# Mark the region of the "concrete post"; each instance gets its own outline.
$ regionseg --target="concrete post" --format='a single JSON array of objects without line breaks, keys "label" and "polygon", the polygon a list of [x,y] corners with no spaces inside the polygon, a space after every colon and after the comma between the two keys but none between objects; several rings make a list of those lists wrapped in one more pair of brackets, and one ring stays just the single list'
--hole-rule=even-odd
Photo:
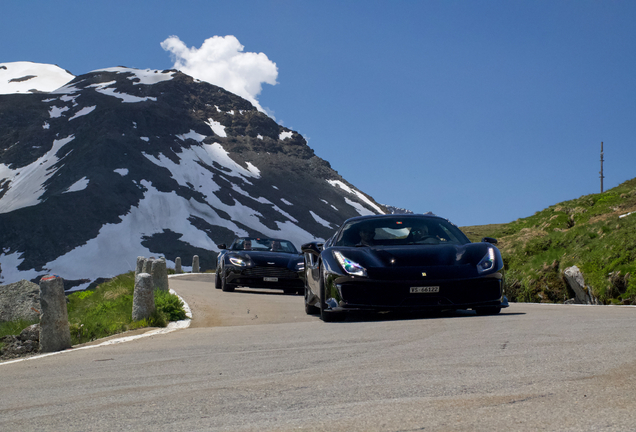
[{"label": "concrete post", "polygon": [[144,319],[149,318],[155,309],[154,295],[153,282],[151,274],[145,273],[141,273],[135,278],[135,283],[133,299],[132,317],[133,321],[138,321]]},{"label": "concrete post", "polygon": [[181,263],[181,258],[179,257],[178,256],[175,260],[175,272],[176,274],[180,274],[183,273]]},{"label": "concrete post", "polygon": [[72,347],[71,340],[63,278],[54,275],[43,277],[40,281],[40,299],[41,307],[39,344],[42,353],[60,351]]},{"label": "concrete post", "polygon": [[167,268],[165,258],[159,258],[161,259],[154,260],[152,264],[152,272],[153,286],[155,290],[169,291],[168,280]]},{"label": "concrete post", "polygon": [[199,259],[198,255],[194,255],[193,257],[192,272],[193,273],[199,273]]},{"label": "concrete post", "polygon": [[143,272],[143,268],[145,260],[146,259],[142,256],[138,256],[137,258],[135,274],[135,278],[136,278],[138,274]]},{"label": "concrete post", "polygon": [[146,273],[151,274],[152,270],[152,263],[154,260],[153,256],[149,258],[145,258],[144,261],[144,263],[142,267],[142,273]]}]

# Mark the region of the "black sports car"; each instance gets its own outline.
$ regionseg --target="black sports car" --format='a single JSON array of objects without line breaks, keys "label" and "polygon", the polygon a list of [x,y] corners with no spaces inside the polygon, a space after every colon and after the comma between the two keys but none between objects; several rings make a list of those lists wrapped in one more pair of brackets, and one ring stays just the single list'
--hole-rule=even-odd
[{"label": "black sports car", "polygon": [[448,310],[473,309],[480,315],[496,314],[509,303],[503,293],[503,262],[494,238],[485,238],[479,243],[472,243],[454,224],[443,218],[430,215],[382,215],[357,217],[346,220],[334,235],[323,244],[315,242],[302,245],[305,262],[305,309],[308,314],[320,314],[323,321],[343,320],[347,311],[359,310],[380,311],[405,310]]},{"label": "black sports car", "polygon": [[215,282],[216,286],[224,291],[233,291],[237,286],[280,289],[287,293],[302,293],[304,285],[302,277],[304,269],[304,260],[302,255],[290,241],[282,239],[243,237],[235,239],[228,249],[224,243],[217,246],[222,250],[217,259]]}]

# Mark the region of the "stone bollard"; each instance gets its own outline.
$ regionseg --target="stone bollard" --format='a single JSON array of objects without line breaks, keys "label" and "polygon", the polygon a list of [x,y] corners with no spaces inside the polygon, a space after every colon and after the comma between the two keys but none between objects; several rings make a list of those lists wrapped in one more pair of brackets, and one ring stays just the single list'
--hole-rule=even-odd
[{"label": "stone bollard", "polygon": [[44,353],[60,351],[72,347],[71,340],[63,278],[54,275],[43,277],[40,281],[40,299],[41,307],[39,343],[40,351]]},{"label": "stone bollard", "polygon": [[137,321],[148,318],[151,316],[155,309],[154,294],[152,275],[148,273],[140,273],[135,280],[133,300],[132,317],[133,321]]},{"label": "stone bollard", "polygon": [[136,278],[138,274],[143,272],[143,268],[145,261],[145,257],[141,256],[138,256],[137,258],[135,274],[135,278]]},{"label": "stone bollard", "polygon": [[198,273],[199,271],[199,259],[198,255],[194,255],[193,257],[192,272],[193,273]]},{"label": "stone bollard", "polygon": [[181,263],[181,258],[179,257],[178,256],[175,260],[175,272],[176,274],[180,274],[183,273]]},{"label": "stone bollard", "polygon": [[161,259],[154,260],[152,264],[152,268],[151,272],[153,281],[153,286],[155,290],[169,291],[168,279],[167,268],[165,258],[159,258]]},{"label": "stone bollard", "polygon": [[152,264],[154,260],[153,256],[149,258],[144,258],[144,263],[142,267],[142,273],[146,273],[151,274],[152,270]]}]

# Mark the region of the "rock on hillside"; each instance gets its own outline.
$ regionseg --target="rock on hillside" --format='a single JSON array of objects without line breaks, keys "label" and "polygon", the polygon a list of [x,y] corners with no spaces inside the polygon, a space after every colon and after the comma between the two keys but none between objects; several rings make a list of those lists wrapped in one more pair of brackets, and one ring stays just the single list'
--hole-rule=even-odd
[{"label": "rock on hillside", "polygon": [[39,320],[40,310],[40,290],[39,285],[25,280],[6,285],[0,285],[0,323],[5,322],[13,321],[21,319],[29,321],[34,321]]},{"label": "rock on hillside", "polygon": [[137,70],[120,67],[84,73],[62,87],[49,93],[0,95],[0,263],[2,267],[1,284],[24,279],[35,280],[45,273],[55,273],[82,288],[97,277],[109,277],[134,269],[137,256],[165,255],[170,266],[178,256],[189,267],[193,255],[200,255],[202,270],[213,268],[218,243],[229,243],[237,236],[264,236],[288,238],[297,244],[329,236],[346,217],[387,212],[385,208],[344,180],[326,161],[316,156],[301,135],[280,125],[239,96],[176,71]]}]

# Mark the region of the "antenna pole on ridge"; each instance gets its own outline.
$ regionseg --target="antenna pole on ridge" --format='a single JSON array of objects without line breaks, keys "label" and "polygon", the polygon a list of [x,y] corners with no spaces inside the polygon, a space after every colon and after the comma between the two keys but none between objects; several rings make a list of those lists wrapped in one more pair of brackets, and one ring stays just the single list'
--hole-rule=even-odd
[{"label": "antenna pole on ridge", "polygon": [[600,192],[603,193],[603,181],[604,177],[603,172],[603,161],[604,163],[603,154],[604,156],[603,147],[603,142],[601,142],[600,165]]}]

